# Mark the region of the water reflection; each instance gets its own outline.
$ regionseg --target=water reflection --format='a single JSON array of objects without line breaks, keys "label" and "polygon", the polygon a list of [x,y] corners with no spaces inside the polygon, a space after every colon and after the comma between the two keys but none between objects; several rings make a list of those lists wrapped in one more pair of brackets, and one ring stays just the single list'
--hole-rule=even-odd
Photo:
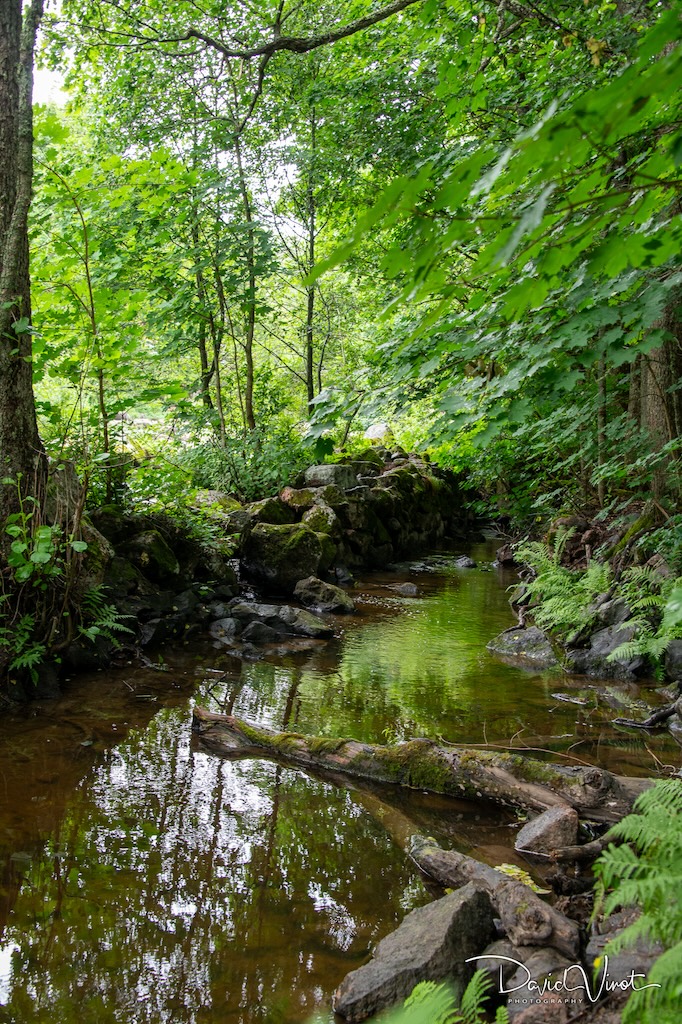
[{"label": "water reflection", "polygon": [[[176,658],[165,675],[133,670],[105,679],[77,682],[62,701],[36,708],[0,726],[0,1020],[18,1024],[120,1024],[300,1024],[317,1008],[326,1013],[331,990],[411,908],[431,898],[403,852],[407,835],[419,829],[492,861],[510,860],[508,816],[483,807],[300,772],[265,760],[222,760],[195,747],[189,728],[193,700],[281,728],[381,741],[409,735],[442,735],[450,741],[534,742],[538,745],[573,748],[605,764],[631,762],[632,771],[646,771],[649,756],[640,737],[625,740],[610,726],[612,689],[599,698],[592,690],[580,705],[551,697],[556,688],[575,694],[584,683],[513,669],[487,656],[484,643],[511,622],[502,580],[491,571],[460,571],[443,564],[437,571],[373,577],[363,591],[358,616],[339,622],[338,640],[305,653],[250,664],[208,647]],[[417,581],[421,595],[412,599],[397,597],[394,584],[404,578]],[[667,740],[645,740],[664,760],[678,750]]]}]

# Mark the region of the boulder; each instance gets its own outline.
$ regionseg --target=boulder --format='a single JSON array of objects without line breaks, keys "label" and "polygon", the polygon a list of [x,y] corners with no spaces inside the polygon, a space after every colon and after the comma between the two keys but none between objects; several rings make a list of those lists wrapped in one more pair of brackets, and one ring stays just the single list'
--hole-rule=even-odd
[{"label": "boulder", "polygon": [[357,486],[357,474],[352,466],[340,464],[324,464],[310,467],[305,471],[305,482],[308,487],[324,487],[332,485],[344,490]]},{"label": "boulder", "polygon": [[404,582],[396,587],[397,592],[402,596],[411,597],[417,597],[419,592],[416,584],[409,582]]},{"label": "boulder", "polygon": [[258,603],[238,602],[231,607],[231,614],[241,622],[248,623],[256,621],[264,623],[282,634],[303,636],[316,639],[324,639],[333,636],[333,628],[310,612],[288,605],[274,605]]},{"label": "boulder", "polygon": [[555,666],[558,662],[550,641],[542,630],[535,626],[527,628],[520,627],[506,630],[487,644],[487,650],[502,657],[511,658],[538,668],[545,668]]},{"label": "boulder", "polygon": [[632,680],[645,669],[645,659],[639,655],[623,660],[609,660],[609,656],[621,645],[633,639],[636,632],[636,626],[620,626],[612,625],[596,632],[590,637],[589,648],[574,648],[567,651],[568,666],[571,671],[597,677]]},{"label": "boulder", "polygon": [[281,500],[278,496],[263,499],[246,505],[244,509],[249,515],[251,521],[255,522],[278,525],[295,523],[297,517],[295,512],[290,505]]},{"label": "boulder", "polygon": [[230,617],[224,617],[211,623],[209,627],[209,633],[213,638],[226,641],[232,641],[238,633],[240,628],[240,624],[236,618]]},{"label": "boulder", "polygon": [[303,512],[312,508],[318,499],[319,491],[315,489],[307,488],[301,488],[299,489],[287,486],[279,493],[280,500],[297,512]]},{"label": "boulder", "polygon": [[665,654],[665,672],[667,677],[672,680],[682,680],[682,639],[673,639],[669,644]]},{"label": "boulder", "polygon": [[618,937],[621,932],[635,921],[640,911],[633,908],[627,908],[616,912],[604,920],[595,922],[585,953],[585,960],[590,971],[598,966],[595,988],[597,988],[605,973],[608,981],[618,983],[630,978],[633,973],[647,976],[655,961],[664,951],[664,947],[659,943],[653,943],[644,936],[640,936],[634,944],[615,953],[609,953],[607,944]]},{"label": "boulder", "polygon": [[[522,964],[505,983],[505,991],[509,993],[507,1007],[510,1020],[518,1024],[564,1024],[568,1018],[583,1006],[585,999],[584,988],[580,985],[581,975],[577,970],[566,975],[566,988],[564,988],[564,972],[573,966],[572,961],[552,947],[526,947],[517,961]],[[550,988],[543,992],[545,980],[550,985],[559,987],[554,991]]]},{"label": "boulder", "polygon": [[252,621],[245,629],[242,635],[242,642],[260,645],[275,642],[281,638],[281,633],[272,627],[262,622],[256,621]]},{"label": "boulder", "polygon": [[292,591],[297,581],[310,576],[317,576],[331,565],[336,552],[333,542],[325,535],[312,531],[304,524],[278,525],[258,523],[245,536],[242,547],[242,566],[248,575],[271,588],[282,591]]},{"label": "boulder", "polygon": [[473,974],[474,966],[464,961],[475,956],[494,936],[494,912],[488,895],[470,882],[460,889],[424,907],[417,908],[407,915],[397,930],[381,940],[368,963],[347,975],[333,996],[333,1009],[349,1022],[362,1021],[381,1010],[405,999],[418,982],[428,980],[437,981],[448,978],[463,987]]},{"label": "boulder", "polygon": [[454,562],[455,567],[460,568],[477,568],[477,563],[473,559],[466,555],[464,555],[457,558]]},{"label": "boulder", "polygon": [[180,566],[177,558],[159,531],[154,529],[150,529],[139,533],[122,545],[121,550],[140,571],[144,575],[155,582],[162,584],[179,582]]},{"label": "boulder", "polygon": [[568,846],[574,846],[577,841],[579,817],[576,811],[571,807],[552,807],[525,824],[517,835],[515,842],[515,848],[518,852],[544,855],[548,854],[553,850]]},{"label": "boulder", "polygon": [[325,503],[318,503],[303,514],[302,521],[307,527],[315,532],[331,536],[339,536],[341,532],[341,526],[340,521],[335,511]]},{"label": "boulder", "polygon": [[307,607],[320,612],[338,612],[351,613],[356,609],[351,597],[339,587],[323,581],[316,577],[311,576],[298,582],[294,589],[294,595],[301,603]]}]

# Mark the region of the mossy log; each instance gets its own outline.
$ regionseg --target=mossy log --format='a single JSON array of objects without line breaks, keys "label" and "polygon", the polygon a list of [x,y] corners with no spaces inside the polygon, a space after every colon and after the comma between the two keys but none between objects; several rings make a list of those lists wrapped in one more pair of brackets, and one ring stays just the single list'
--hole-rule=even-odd
[{"label": "mossy log", "polygon": [[374,745],[350,739],[306,736],[255,726],[235,717],[215,714],[198,707],[194,709],[193,729],[206,747],[223,756],[252,756],[269,757],[313,769],[325,769],[379,782],[401,785],[463,799],[488,800],[501,805],[539,811],[558,806],[573,806],[582,817],[604,822],[615,822],[629,812],[636,797],[651,784],[648,780],[624,778],[595,767],[558,765],[512,753],[440,745],[432,740],[421,738],[390,746]]}]

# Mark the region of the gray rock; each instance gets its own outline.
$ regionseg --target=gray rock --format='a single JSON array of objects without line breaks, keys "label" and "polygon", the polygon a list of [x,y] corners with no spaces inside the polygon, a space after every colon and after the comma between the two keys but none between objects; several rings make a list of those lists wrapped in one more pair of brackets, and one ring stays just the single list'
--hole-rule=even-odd
[{"label": "gray rock", "polygon": [[640,656],[625,660],[609,661],[609,656],[621,645],[633,639],[636,631],[636,626],[617,626],[613,625],[598,631],[590,637],[589,647],[571,649],[567,651],[567,666],[571,671],[597,677],[630,680],[634,679],[645,667],[645,659]]},{"label": "gray rock", "polygon": [[225,617],[211,623],[209,630],[209,634],[216,639],[227,640],[232,640],[238,633],[240,628],[240,624],[235,618],[229,617]]},{"label": "gray rock", "polygon": [[352,466],[340,464],[325,464],[309,467],[305,473],[305,482],[308,487],[325,487],[329,485],[334,485],[342,490],[357,486],[357,475]]},{"label": "gray rock", "polygon": [[[541,992],[543,980],[563,985],[564,974],[573,964],[569,959],[552,947],[525,947],[518,959],[523,965],[505,982],[505,988],[509,994],[507,1008],[510,1020],[520,1024],[551,1024],[565,1021],[568,1017],[567,1008],[573,1013],[582,1007],[585,997],[584,989],[580,985],[581,975],[576,971],[567,975],[567,986],[576,991]],[[563,999],[578,1001],[564,1006]]]},{"label": "gray rock", "polygon": [[401,596],[412,597],[418,596],[418,587],[414,583],[406,582],[397,586],[396,590]]},{"label": "gray rock", "polygon": [[333,637],[333,628],[313,614],[304,610],[287,605],[272,605],[256,603],[242,602],[232,605],[231,612],[233,616],[243,622],[262,622],[282,634],[295,635],[319,639]]},{"label": "gray rock", "polygon": [[601,625],[606,626],[616,626],[622,624],[631,616],[632,612],[626,601],[622,598],[617,598],[612,600],[608,600],[599,605],[596,615],[597,622]]},{"label": "gray rock", "polygon": [[258,645],[273,643],[280,639],[282,634],[277,630],[270,626],[258,621],[253,621],[247,625],[242,635],[243,642]]},{"label": "gray rock", "polygon": [[351,597],[339,587],[323,581],[316,577],[312,576],[298,582],[294,589],[294,596],[307,607],[320,612],[334,612],[351,613],[356,609]]},{"label": "gray rock", "polygon": [[541,668],[551,667],[559,664],[550,642],[544,632],[537,627],[533,626],[525,629],[521,627],[510,629],[499,635],[487,644],[487,649],[493,653],[506,658],[511,658]]},{"label": "gray rock", "polygon": [[570,807],[553,807],[542,813],[524,825],[517,835],[515,842],[515,849],[519,852],[541,854],[546,854],[555,849],[576,844],[578,832],[579,817],[576,811]]},{"label": "gray rock", "polygon": [[477,562],[468,556],[464,555],[459,557],[455,560],[454,565],[459,568],[477,568]]},{"label": "gray rock", "polygon": [[176,582],[180,573],[180,568],[178,560],[158,530],[150,529],[137,534],[123,545],[122,551],[144,575],[157,583]]},{"label": "gray rock", "polygon": [[488,945],[477,959],[474,965],[476,970],[485,970],[488,974],[495,991],[499,993],[506,987],[506,983],[518,969],[517,965],[512,961],[523,962],[523,954],[520,954],[519,949],[506,939],[498,939]]},{"label": "gray rock", "polygon": [[[622,981],[631,977],[631,973],[647,975],[656,959],[664,952],[663,946],[657,943],[653,944],[641,936],[633,946],[610,955],[605,948],[608,942],[612,940],[638,917],[638,911],[630,908],[613,914],[608,918],[594,926],[585,953],[585,962],[591,970],[596,960],[601,957],[600,971],[597,978],[597,987],[606,970],[608,980],[612,982]],[[605,961],[605,951],[609,961]]]},{"label": "gray rock", "polygon": [[673,639],[669,644],[665,654],[665,668],[666,676],[672,680],[682,680],[682,639]]},{"label": "gray rock", "polygon": [[437,981],[447,977],[462,985],[469,981],[475,966],[464,962],[475,955],[494,936],[494,912],[488,895],[470,883],[452,894],[409,913],[396,931],[390,934],[379,943],[370,962],[347,975],[333,996],[333,1009],[348,1021],[355,1022],[364,1020],[371,1015],[406,998],[417,983],[426,980]]}]

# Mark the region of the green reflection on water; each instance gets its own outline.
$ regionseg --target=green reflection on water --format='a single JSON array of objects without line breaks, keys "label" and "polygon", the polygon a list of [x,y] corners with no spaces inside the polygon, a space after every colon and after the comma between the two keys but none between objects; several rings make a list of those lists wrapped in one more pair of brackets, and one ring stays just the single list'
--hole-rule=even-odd
[{"label": "green reflection on water", "polygon": [[[486,569],[467,571],[437,560],[426,570],[375,576],[363,582],[357,616],[338,621],[339,637],[305,653],[241,662],[204,644],[197,686],[193,657],[173,663],[167,676],[141,671],[82,684],[51,710],[0,725],[4,789],[0,789],[0,1021],[14,1024],[238,1024],[302,1024],[315,1009],[327,1010],[332,989],[406,913],[430,898],[403,852],[402,842],[412,827],[496,862],[509,859],[513,834],[499,813],[409,792],[350,788],[263,760],[225,761],[194,748],[189,731],[191,700],[279,728],[381,741],[417,735],[442,736],[448,741],[518,743],[569,750],[619,771],[650,772],[649,746],[667,764],[680,753],[670,739],[619,735],[609,722],[627,687],[566,679],[558,673],[527,672],[489,657],[484,644],[512,622],[505,589],[511,579]],[[401,598],[395,588],[405,578],[418,583],[419,597]],[[584,702],[576,705],[551,696],[559,689]]]}]

